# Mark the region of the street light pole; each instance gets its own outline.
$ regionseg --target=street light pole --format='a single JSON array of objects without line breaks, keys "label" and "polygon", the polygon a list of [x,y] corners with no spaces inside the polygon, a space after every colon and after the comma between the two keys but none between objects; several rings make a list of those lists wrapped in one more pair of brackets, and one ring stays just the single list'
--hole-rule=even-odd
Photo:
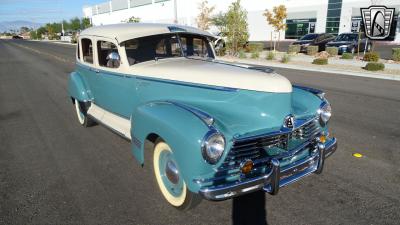
[{"label": "street light pole", "polygon": [[174,0],[174,23],[177,24],[178,23],[177,8],[177,0]]}]

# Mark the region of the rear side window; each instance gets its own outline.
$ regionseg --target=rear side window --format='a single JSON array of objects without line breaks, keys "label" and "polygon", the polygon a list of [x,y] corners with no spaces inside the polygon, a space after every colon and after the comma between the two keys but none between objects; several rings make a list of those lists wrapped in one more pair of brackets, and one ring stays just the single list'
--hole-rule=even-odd
[{"label": "rear side window", "polygon": [[118,50],[116,45],[110,42],[106,41],[98,41],[97,44],[98,59],[99,65],[103,67],[114,68],[118,68],[120,64],[119,61],[120,60],[113,60],[110,56],[111,53],[115,53],[119,55]]},{"label": "rear side window", "polygon": [[81,41],[82,47],[83,61],[89,63],[93,64],[93,50],[92,41],[90,39],[84,38]]}]

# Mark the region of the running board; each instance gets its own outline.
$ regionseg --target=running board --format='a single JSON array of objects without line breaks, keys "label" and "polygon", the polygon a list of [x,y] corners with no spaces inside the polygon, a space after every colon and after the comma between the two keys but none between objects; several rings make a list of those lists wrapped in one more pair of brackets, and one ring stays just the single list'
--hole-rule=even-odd
[{"label": "running board", "polygon": [[123,137],[128,139],[131,140],[131,134],[130,132],[131,128],[131,124],[130,120],[124,118],[108,111],[92,103],[87,112],[87,114],[97,121],[98,122],[104,125]]}]

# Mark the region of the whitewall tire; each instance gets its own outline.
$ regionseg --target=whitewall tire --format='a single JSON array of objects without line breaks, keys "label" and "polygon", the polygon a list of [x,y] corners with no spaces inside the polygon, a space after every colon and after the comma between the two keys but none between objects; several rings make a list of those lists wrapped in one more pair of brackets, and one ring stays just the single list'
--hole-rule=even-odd
[{"label": "whitewall tire", "polygon": [[93,125],[94,123],[94,121],[90,118],[87,116],[86,112],[82,109],[83,107],[83,103],[78,101],[79,100],[74,99],[74,103],[75,109],[77,115],[78,121],[81,125],[85,127],[89,127]]},{"label": "whitewall tire", "polygon": [[180,172],[172,151],[169,145],[162,141],[157,141],[154,148],[153,157],[153,168],[156,181],[161,192],[163,196],[167,201],[171,205],[178,209],[182,210],[186,210],[192,208],[198,204],[201,199],[198,195],[193,193],[189,191],[185,182]]}]

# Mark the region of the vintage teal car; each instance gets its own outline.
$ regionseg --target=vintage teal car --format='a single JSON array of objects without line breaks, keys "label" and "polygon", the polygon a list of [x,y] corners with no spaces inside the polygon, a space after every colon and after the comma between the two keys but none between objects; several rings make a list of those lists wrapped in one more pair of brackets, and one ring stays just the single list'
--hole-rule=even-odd
[{"label": "vintage teal car", "polygon": [[[187,209],[197,204],[199,199],[223,200],[258,190],[262,190],[276,195],[280,188],[313,173],[321,173],[324,165],[324,160],[337,149],[337,140],[329,135],[327,124],[331,116],[331,107],[321,90],[291,85],[289,80],[266,67],[232,64],[216,60],[211,41],[212,35],[195,28],[177,25],[155,24],[122,24],[94,27],[83,31],[78,40],[76,60],[76,71],[70,74],[68,90],[77,113],[78,120],[84,127],[97,123],[103,124],[132,143],[132,153],[141,164],[152,169],[162,194],[169,203],[179,209]],[[150,141],[155,145],[153,149],[144,148],[144,143]]]}]

